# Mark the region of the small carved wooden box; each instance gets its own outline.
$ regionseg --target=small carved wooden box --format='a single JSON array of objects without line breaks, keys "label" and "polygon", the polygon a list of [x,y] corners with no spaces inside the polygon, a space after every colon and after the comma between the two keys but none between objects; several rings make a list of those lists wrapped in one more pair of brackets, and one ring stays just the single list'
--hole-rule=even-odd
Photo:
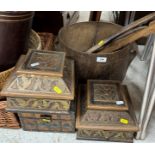
[{"label": "small carved wooden box", "polygon": [[88,80],[87,83],[87,107],[88,109],[105,110],[122,110],[120,111],[128,110],[128,106],[125,95],[124,94],[122,86],[119,81],[101,80]]},{"label": "small carved wooden box", "polygon": [[[56,131],[64,131],[64,130],[68,131],[75,131],[75,108],[71,109],[72,106],[75,106],[73,101],[74,99],[75,84],[74,75],[74,61],[70,59],[65,59],[65,55],[64,52],[46,51],[30,50],[26,56],[21,56],[16,66],[15,72],[10,76],[1,93],[7,97],[7,110],[17,112],[19,116],[24,128],[28,130],[26,124],[30,124],[25,122],[28,118],[28,122],[34,123],[33,128],[37,126],[34,130],[43,131],[45,130],[39,128],[39,123],[35,116],[39,113],[41,116],[47,114],[50,118],[50,122],[49,120],[41,123],[48,125],[48,131],[53,131],[54,129],[53,125],[56,123],[52,123],[58,121],[59,126],[59,130],[54,130]],[[23,113],[31,114],[31,117],[23,116]],[[57,119],[55,119],[55,114],[57,115]],[[39,119],[46,120],[41,117]],[[67,120],[68,117],[71,117],[71,118]],[[74,117],[70,116],[73,115]],[[65,125],[67,128],[66,130]]]},{"label": "small carved wooden box", "polygon": [[133,110],[127,89],[125,86],[123,88],[124,90],[127,103],[129,106],[129,112],[127,111],[117,111],[105,110],[87,109],[86,87],[87,86],[82,85],[80,88],[79,96],[78,99],[77,116],[76,120],[77,136],[78,139],[102,140],[110,141],[125,142],[133,142],[134,135],[137,130],[138,132],[138,127]]}]

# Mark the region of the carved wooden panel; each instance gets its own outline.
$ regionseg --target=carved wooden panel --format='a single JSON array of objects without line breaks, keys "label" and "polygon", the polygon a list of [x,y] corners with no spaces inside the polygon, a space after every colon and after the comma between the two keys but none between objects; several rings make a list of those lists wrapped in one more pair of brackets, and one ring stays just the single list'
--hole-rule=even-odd
[{"label": "carved wooden panel", "polygon": [[51,119],[54,120],[75,120],[75,112],[62,112],[58,111],[60,112],[50,113],[52,114],[46,113],[41,112],[43,113],[34,113],[30,112],[32,113],[28,112],[20,112],[20,113],[18,112],[19,117],[26,118],[33,118],[31,119],[35,118],[39,119],[42,118],[46,118],[46,117]]},{"label": "carved wooden panel", "polygon": [[[20,75],[13,74],[8,81],[3,90],[2,93],[5,96],[11,96],[24,97],[45,98],[66,99],[70,100],[74,99],[74,74],[74,61],[72,60],[67,59],[65,63],[64,69],[64,73],[63,78],[59,77],[54,77],[37,75],[25,74],[18,74]],[[58,90],[59,88],[59,92],[55,91],[55,86]]]},{"label": "carved wooden panel", "polygon": [[69,94],[70,92],[68,88],[66,86],[64,82],[61,78],[52,77],[52,78],[47,76],[43,77],[41,76],[25,75],[18,75],[16,79],[14,79],[8,88],[8,91],[13,91],[15,90],[19,92],[29,92],[33,93],[37,92],[42,93],[46,92],[47,93],[56,93],[53,89],[54,86],[56,86],[60,88],[64,94]]},{"label": "carved wooden panel", "polygon": [[68,120],[56,120],[41,118],[43,119],[34,119],[24,118],[20,117],[20,119],[22,126],[24,130],[33,131],[50,131],[54,132],[52,131],[59,132],[75,132],[75,122],[71,120],[70,121]]},{"label": "carved wooden panel", "polygon": [[23,73],[25,74],[30,73],[36,75],[41,75],[39,74],[45,75],[52,76],[58,76],[62,77],[63,75],[63,71],[65,59],[65,53],[63,52],[49,51],[33,50],[34,49],[30,50],[26,56],[24,61],[22,62],[21,63],[19,69],[17,71],[18,74]]},{"label": "carved wooden panel", "polygon": [[18,98],[8,97],[7,100],[7,109],[12,110],[24,110],[29,111],[27,110],[36,111],[41,111],[39,110],[44,111],[68,111],[70,108],[70,102],[72,101],[62,100],[57,100],[43,99],[27,98]]},{"label": "carved wooden panel", "polygon": [[87,105],[88,109],[109,110],[119,110],[123,111],[128,110],[128,107],[124,90],[123,89],[123,85],[119,84],[121,83],[117,81],[97,80],[88,80],[87,85],[87,96],[88,100],[87,101]]},{"label": "carved wooden panel", "polygon": [[124,142],[133,142],[134,134],[134,132],[123,132],[113,131],[97,130],[81,129],[79,129],[77,133],[77,138],[80,139],[96,140],[104,140],[109,141]]},{"label": "carved wooden panel", "polygon": [[93,86],[94,90],[93,88],[94,99],[92,100],[97,101],[106,101],[104,102],[113,101],[115,104],[115,101],[119,100],[119,97],[117,91],[117,86],[113,84],[94,84]]},{"label": "carved wooden panel", "polygon": [[[135,124],[133,120],[129,114],[130,113],[125,112],[113,111],[100,111],[90,110],[86,112],[83,116],[80,121],[82,122],[80,123],[85,125],[100,126],[108,126],[106,125],[113,126],[118,126],[127,128],[128,126],[132,126],[132,125],[134,126]],[[126,125],[122,124],[120,121],[121,118],[123,118],[127,120],[128,120],[129,123]]]},{"label": "carved wooden panel", "polygon": [[24,130],[35,131],[50,131],[67,132],[74,132],[75,130],[75,110],[76,106],[74,104],[74,106],[72,105],[70,110],[68,113],[62,112],[49,113],[37,112],[39,113],[27,112],[18,112],[18,115],[20,119],[22,126]]}]

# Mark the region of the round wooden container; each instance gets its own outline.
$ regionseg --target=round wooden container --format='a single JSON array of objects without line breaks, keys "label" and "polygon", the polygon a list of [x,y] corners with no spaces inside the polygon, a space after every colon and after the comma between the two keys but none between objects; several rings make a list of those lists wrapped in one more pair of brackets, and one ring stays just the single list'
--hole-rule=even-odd
[{"label": "round wooden container", "polygon": [[16,62],[21,54],[27,51],[28,47],[27,42],[28,44],[28,39],[30,32],[32,21],[33,15],[34,13],[29,11],[25,12],[27,11],[1,11],[0,14],[0,71],[3,71],[14,66]]},{"label": "round wooden container", "polygon": [[[121,29],[121,26],[113,23],[105,22],[81,22],[64,27],[59,31],[58,38],[57,37],[58,42],[56,46],[55,46],[57,50],[64,51],[66,52],[67,56],[75,60],[76,68],[78,74],[77,75],[79,80],[85,81],[88,79],[100,79],[123,80],[124,77],[126,73],[128,67],[130,63],[135,56],[135,52],[132,52],[135,46],[134,45],[136,44],[131,44],[127,46],[116,51],[108,52],[110,53],[94,54],[89,54],[84,52],[101,40],[106,38],[117,32]],[[103,60],[105,61],[100,61]]]}]

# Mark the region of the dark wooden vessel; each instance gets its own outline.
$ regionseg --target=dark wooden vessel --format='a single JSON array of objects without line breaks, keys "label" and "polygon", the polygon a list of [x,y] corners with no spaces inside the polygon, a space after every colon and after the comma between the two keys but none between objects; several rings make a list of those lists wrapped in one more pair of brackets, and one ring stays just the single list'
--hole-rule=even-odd
[{"label": "dark wooden vessel", "polygon": [[34,13],[35,12],[25,11],[0,11],[0,71],[3,71],[8,69],[14,66],[19,58],[21,54],[26,53],[28,48],[28,41],[30,33],[32,21]]},{"label": "dark wooden vessel", "polygon": [[100,40],[105,39],[119,31],[122,27],[119,25],[113,23],[103,22],[81,22],[79,23],[78,23],[63,27],[59,32],[58,37],[58,41],[55,47],[57,51],[58,50],[61,51],[65,51],[67,56],[75,60],[76,67],[78,74],[78,79],[83,82],[84,81],[85,82],[89,79],[96,79],[117,80],[122,81],[124,78],[126,74],[127,69],[131,61],[132,61],[136,54],[137,53],[132,51],[136,51],[135,44],[131,44],[124,47],[118,50],[102,53],[101,49],[100,53],[96,53],[90,54],[85,52],[89,49],[89,48],[98,43]]},{"label": "dark wooden vessel", "polygon": [[128,106],[127,101],[123,87],[119,81],[101,80],[88,80],[87,83],[87,109],[98,110],[117,110],[121,111],[128,110]]},{"label": "dark wooden vessel", "polygon": [[125,111],[121,111],[95,110],[88,110],[86,104],[87,100],[86,99],[86,88],[83,84],[80,88],[80,91],[78,99],[77,115],[76,122],[76,128],[78,129],[77,134],[77,138],[80,139],[101,140],[113,141],[122,142],[133,142],[134,135],[137,130],[138,132],[138,127],[134,113],[132,107],[131,101],[126,87],[124,87],[124,89],[129,107],[129,112]]}]

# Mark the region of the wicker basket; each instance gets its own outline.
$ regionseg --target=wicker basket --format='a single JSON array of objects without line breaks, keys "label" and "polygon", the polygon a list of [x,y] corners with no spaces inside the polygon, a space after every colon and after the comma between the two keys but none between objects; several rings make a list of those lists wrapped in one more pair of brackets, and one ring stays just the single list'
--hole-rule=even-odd
[{"label": "wicker basket", "polygon": [[13,72],[14,68],[14,67],[11,68],[5,71],[1,72],[0,73],[0,90],[1,90],[6,80],[10,74],[11,73]]},{"label": "wicker basket", "polygon": [[45,50],[52,50],[53,48],[54,43],[53,45],[54,42],[54,35],[51,33],[43,32],[39,32],[38,35],[40,36],[41,40],[42,49]]},{"label": "wicker basket", "polygon": [[0,127],[7,128],[13,128],[17,129],[20,128],[20,125],[18,120],[15,114],[11,112],[6,112],[5,110],[6,106],[6,102],[4,101],[2,102],[0,102]]},{"label": "wicker basket", "polygon": [[[30,39],[29,38],[29,43],[28,47],[32,49],[36,49],[40,50],[41,48],[41,40],[39,35],[33,30],[31,30]],[[2,72],[0,72],[0,90],[1,90],[7,78],[14,69],[14,67],[11,68]],[[0,100],[2,98],[0,94]]]}]

